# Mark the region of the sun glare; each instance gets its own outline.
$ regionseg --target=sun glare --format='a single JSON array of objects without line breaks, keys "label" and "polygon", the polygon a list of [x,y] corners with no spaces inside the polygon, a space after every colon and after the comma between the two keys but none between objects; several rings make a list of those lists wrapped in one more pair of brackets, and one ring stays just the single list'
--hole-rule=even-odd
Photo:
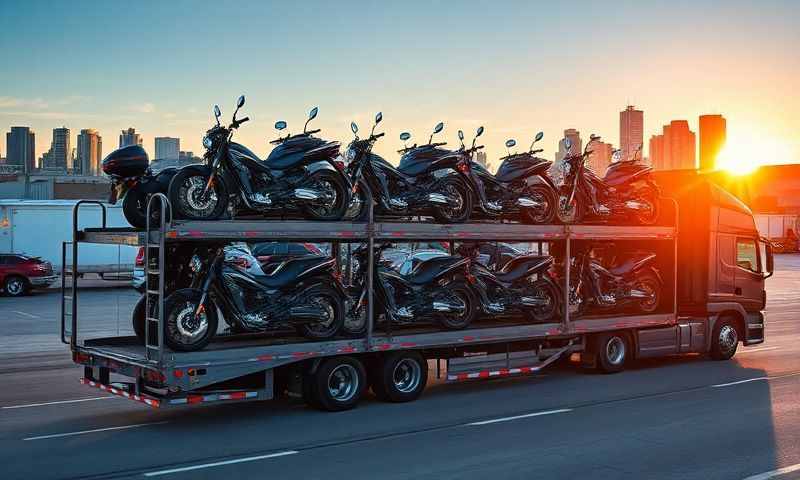
[{"label": "sun glare", "polygon": [[720,152],[716,160],[716,168],[737,175],[745,175],[753,172],[763,165],[785,163],[780,160],[786,155],[787,151],[779,142],[772,140],[752,139],[739,137],[730,138],[725,146]]}]

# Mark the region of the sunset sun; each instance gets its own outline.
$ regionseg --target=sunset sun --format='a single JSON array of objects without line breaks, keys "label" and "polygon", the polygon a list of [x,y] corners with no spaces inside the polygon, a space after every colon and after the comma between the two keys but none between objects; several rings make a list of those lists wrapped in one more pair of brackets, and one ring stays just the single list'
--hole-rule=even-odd
[{"label": "sunset sun", "polygon": [[730,173],[734,175],[745,175],[753,172],[763,165],[781,163],[781,159],[786,155],[789,148],[772,139],[757,139],[738,136],[729,139],[725,146],[720,152],[716,160],[716,168]]}]

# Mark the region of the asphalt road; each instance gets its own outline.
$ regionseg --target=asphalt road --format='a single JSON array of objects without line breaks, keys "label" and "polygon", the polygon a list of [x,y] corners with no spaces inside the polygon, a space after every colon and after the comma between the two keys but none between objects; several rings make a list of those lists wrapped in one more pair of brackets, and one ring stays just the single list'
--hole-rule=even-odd
[{"label": "asphalt road", "polygon": [[[732,361],[714,362],[697,355],[643,361],[618,375],[595,375],[566,364],[532,377],[446,385],[433,379],[421,400],[408,404],[384,404],[369,396],[355,410],[333,414],[314,411],[294,401],[261,402],[155,411],[127,400],[104,396],[77,383],[81,370],[71,366],[58,339],[58,295],[46,293],[23,299],[0,298],[0,386],[0,479],[75,478],[323,478],[327,479],[382,478],[622,478],[741,479],[764,473],[760,478],[800,479],[800,333],[799,316],[800,256],[780,256],[776,275],[768,281],[767,343],[741,350]],[[135,292],[114,289],[89,291],[80,298],[88,326],[96,331],[123,331],[129,327],[124,311],[137,299]]]}]

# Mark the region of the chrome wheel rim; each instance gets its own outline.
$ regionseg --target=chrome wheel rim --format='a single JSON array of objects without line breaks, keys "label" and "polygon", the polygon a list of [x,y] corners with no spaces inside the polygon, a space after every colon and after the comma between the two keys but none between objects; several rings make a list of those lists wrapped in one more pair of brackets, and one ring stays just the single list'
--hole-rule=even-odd
[{"label": "chrome wheel rim", "polygon": [[16,278],[9,281],[6,288],[8,293],[11,295],[17,295],[21,293],[23,289],[23,282]]},{"label": "chrome wheel rim", "polygon": [[449,202],[450,202],[448,206],[440,207],[446,213],[449,218],[453,218],[459,216],[463,211],[465,202],[463,193],[454,185],[451,183],[444,186],[443,191]]},{"label": "chrome wheel rim", "polygon": [[185,179],[181,186],[181,198],[185,200],[185,205],[197,216],[203,216],[207,215],[214,210],[218,202],[216,191],[212,188],[204,198],[203,194],[207,181],[201,176],[192,176]]},{"label": "chrome wheel rim", "polygon": [[729,325],[725,325],[720,329],[719,336],[719,340],[720,350],[724,352],[728,352],[732,350],[738,342],[738,337],[735,328]]},{"label": "chrome wheel rim", "polygon": [[606,345],[606,357],[609,363],[613,365],[619,365],[625,360],[626,351],[625,342],[619,337],[612,337]]},{"label": "chrome wheel rim", "polygon": [[568,205],[567,202],[567,195],[559,195],[559,202],[558,215],[560,220],[564,223],[570,223],[574,222],[576,214],[577,206],[577,202],[573,199],[572,203]]},{"label": "chrome wheel rim", "polygon": [[536,212],[532,217],[535,223],[540,223],[547,219],[551,206],[546,195],[539,190],[535,188],[531,194],[531,199],[541,204],[541,207],[539,207],[534,211]]},{"label": "chrome wheel rim", "polygon": [[402,393],[409,393],[415,391],[420,385],[422,375],[422,371],[419,363],[411,359],[403,359],[395,365],[393,372],[393,382],[396,390]]},{"label": "chrome wheel rim", "polygon": [[329,397],[339,402],[346,402],[352,400],[358,390],[359,382],[358,373],[353,365],[347,364],[342,364],[333,369],[329,375],[327,381]]},{"label": "chrome wheel rim", "polygon": [[645,310],[649,311],[655,308],[658,302],[657,291],[656,287],[649,282],[644,282],[639,285],[639,289],[649,296],[648,298],[640,302],[640,307]]},{"label": "chrome wheel rim", "polygon": [[323,296],[312,301],[316,306],[323,310],[323,314],[326,319],[320,322],[314,322],[309,325],[309,329],[315,332],[324,332],[330,328],[335,321],[336,316],[333,304],[330,298]]},{"label": "chrome wheel rim", "polygon": [[348,206],[345,216],[346,219],[354,219],[360,217],[362,213],[362,208],[366,203],[363,198],[364,192],[359,188],[352,196],[351,200]]},{"label": "chrome wheel rim", "polygon": [[195,315],[196,305],[190,302],[186,302],[181,310],[176,313],[176,319],[175,324],[178,332],[187,343],[192,343],[203,336],[208,329],[208,321],[206,313],[202,311],[199,315]]},{"label": "chrome wheel rim", "polygon": [[330,215],[338,208],[339,196],[335,186],[331,181],[322,179],[316,182],[316,187],[322,194],[320,200],[316,201],[309,207],[316,216],[324,217]]}]

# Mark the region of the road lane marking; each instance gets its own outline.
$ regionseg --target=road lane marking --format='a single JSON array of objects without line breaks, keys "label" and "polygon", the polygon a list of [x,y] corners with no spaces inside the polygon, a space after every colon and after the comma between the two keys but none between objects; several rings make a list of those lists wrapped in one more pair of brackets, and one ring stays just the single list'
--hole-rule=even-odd
[{"label": "road lane marking", "polygon": [[28,318],[37,319],[41,318],[40,316],[24,312],[20,311],[12,311],[12,313],[15,313],[19,315],[24,316]]},{"label": "road lane marking", "polygon": [[744,480],[767,480],[774,477],[798,471],[800,471],[800,464],[796,464],[774,470],[751,476],[745,478]]},{"label": "road lane marking", "polygon": [[758,377],[737,381],[726,383],[711,385],[712,388],[718,388],[731,386],[748,383],[756,381],[767,380],[771,380],[790,377],[796,376],[800,375],[800,372],[796,373],[772,376]]},{"label": "road lane marking", "polygon": [[114,399],[117,397],[107,396],[101,397],[94,397],[79,399],[45,402],[42,403],[26,404],[0,407],[0,409],[14,409],[35,407],[60,404],[73,403],[84,402],[88,401],[103,400]]},{"label": "road lane marking", "polygon": [[781,348],[782,347],[774,346],[768,346],[770,347],[765,347],[750,349],[745,349],[741,351],[740,351],[736,354],[739,355],[750,353],[754,353],[758,352],[776,350]]},{"label": "road lane marking", "polygon": [[195,465],[191,466],[151,472],[144,473],[144,476],[151,477],[196,470],[201,469],[227,465],[273,458],[291,455],[299,453],[298,451],[291,450],[271,454],[248,457],[225,461],[216,462],[212,463]]},{"label": "road lane marking", "polygon": [[55,434],[24,438],[23,441],[30,441],[46,439],[57,438],[100,432],[118,430],[129,429],[162,424],[169,423],[166,421],[159,422],[155,422],[129,425],[114,427],[110,427],[88,430]]},{"label": "road lane marking", "polygon": [[526,414],[483,421],[469,423],[465,425],[474,426],[478,426],[501,422],[510,421],[526,418],[547,415],[560,413],[564,413],[572,411],[572,409],[558,409],[556,410],[544,411]]}]

